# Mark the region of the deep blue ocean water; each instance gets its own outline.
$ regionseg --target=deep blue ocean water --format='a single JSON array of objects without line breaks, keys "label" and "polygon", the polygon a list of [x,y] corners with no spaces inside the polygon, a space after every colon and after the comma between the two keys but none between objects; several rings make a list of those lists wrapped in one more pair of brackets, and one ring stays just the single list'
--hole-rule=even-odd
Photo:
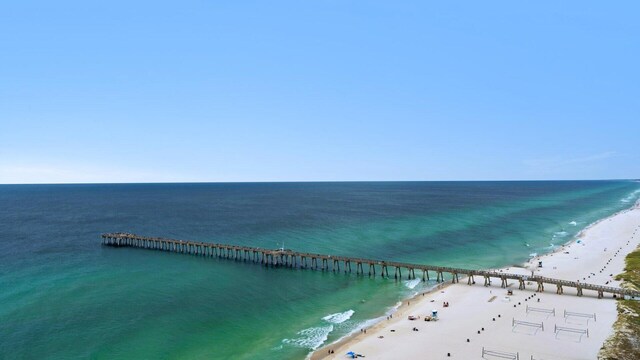
[{"label": "deep blue ocean water", "polygon": [[275,248],[284,246],[295,250],[451,266],[489,268],[524,262],[532,253],[544,253],[568,241],[589,223],[631,206],[640,195],[640,183],[629,181],[567,181],[559,182],[407,182],[66,185],[0,185],[0,358],[53,359],[108,358],[157,359],[180,358],[205,359],[303,359],[312,348],[338,339],[373,318],[382,316],[399,300],[433,284],[403,280],[399,281],[304,270],[276,269],[229,260],[101,246],[99,235],[105,232],[129,232],[145,235]]}]

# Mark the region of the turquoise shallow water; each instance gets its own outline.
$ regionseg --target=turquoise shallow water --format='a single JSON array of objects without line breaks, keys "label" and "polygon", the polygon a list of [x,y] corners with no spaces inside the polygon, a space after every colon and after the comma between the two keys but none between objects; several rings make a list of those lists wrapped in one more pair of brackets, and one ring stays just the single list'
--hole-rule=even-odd
[{"label": "turquoise shallow water", "polygon": [[640,194],[640,183],[629,181],[597,181],[589,182],[448,182],[211,184],[51,185],[0,185],[0,358],[64,359],[83,358],[157,359],[168,358],[300,359],[318,345],[338,339],[370,319],[382,316],[399,300],[431,284],[300,270],[266,268],[232,261],[132,249],[117,249],[100,246],[99,233],[125,231],[139,234],[275,248],[283,245],[296,250],[444,265],[484,268],[524,262],[531,253],[544,253],[569,240],[587,224],[632,205]]}]

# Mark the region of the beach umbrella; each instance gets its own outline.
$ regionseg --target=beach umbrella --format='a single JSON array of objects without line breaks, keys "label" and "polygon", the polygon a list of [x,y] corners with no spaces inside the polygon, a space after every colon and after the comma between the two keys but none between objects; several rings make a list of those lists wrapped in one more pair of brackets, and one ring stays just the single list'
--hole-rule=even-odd
[{"label": "beach umbrella", "polygon": [[354,355],[356,354],[352,351],[350,351],[345,354],[347,355]]}]

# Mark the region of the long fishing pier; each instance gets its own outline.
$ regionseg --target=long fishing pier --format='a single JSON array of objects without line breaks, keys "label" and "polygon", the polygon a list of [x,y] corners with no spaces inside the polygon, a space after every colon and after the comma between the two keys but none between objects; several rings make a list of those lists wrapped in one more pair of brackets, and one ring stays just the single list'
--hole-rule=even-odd
[{"label": "long fishing pier", "polygon": [[491,279],[500,279],[502,289],[507,287],[507,280],[517,280],[519,284],[519,289],[524,290],[528,282],[537,284],[537,292],[543,292],[545,285],[556,286],[556,294],[562,294],[565,287],[575,288],[578,296],[583,296],[583,290],[591,290],[597,292],[599,298],[603,298],[605,293],[623,297],[640,298],[640,292],[634,290],[531,275],[514,274],[490,270],[475,270],[398,262],[329,255],[294,251],[289,249],[272,249],[202,242],[178,240],[154,237],[148,237],[125,233],[108,233],[102,235],[102,244],[106,246],[148,249],[203,256],[224,258],[259,263],[265,266],[299,268],[338,272],[342,269],[347,273],[351,273],[353,264],[357,275],[364,275],[366,266],[369,276],[376,276],[377,269],[381,277],[390,278],[389,268],[394,269],[393,277],[398,280],[402,277],[402,269],[406,270],[408,280],[416,278],[415,270],[421,272],[423,281],[430,280],[430,273],[434,274],[436,282],[445,282],[444,273],[448,274],[451,279],[452,283],[458,283],[460,277],[466,276],[468,285],[475,284],[475,277],[483,278],[485,286],[491,285]]}]

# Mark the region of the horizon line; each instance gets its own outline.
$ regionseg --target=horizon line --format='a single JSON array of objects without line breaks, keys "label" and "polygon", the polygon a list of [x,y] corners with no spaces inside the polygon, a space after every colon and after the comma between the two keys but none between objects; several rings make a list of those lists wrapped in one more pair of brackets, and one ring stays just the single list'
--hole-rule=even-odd
[{"label": "horizon line", "polygon": [[45,182],[39,183],[0,183],[0,186],[5,185],[130,185],[161,184],[248,184],[299,183],[393,183],[404,182],[408,183],[427,182],[527,182],[562,182],[593,181],[635,181],[640,182],[640,178],[602,178],[598,179],[495,179],[491,180],[487,179],[473,180],[284,180],[262,181],[160,181],[138,182],[53,182],[49,183]]}]

